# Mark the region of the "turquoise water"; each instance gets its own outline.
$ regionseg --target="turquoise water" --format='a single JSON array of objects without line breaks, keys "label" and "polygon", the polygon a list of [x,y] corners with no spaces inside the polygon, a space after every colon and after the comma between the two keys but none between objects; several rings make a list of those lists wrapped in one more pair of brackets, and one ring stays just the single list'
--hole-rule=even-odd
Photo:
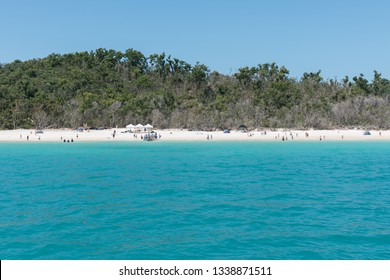
[{"label": "turquoise water", "polygon": [[312,142],[308,143],[288,142],[209,142],[196,143],[139,142],[135,143],[0,143],[0,211],[0,259],[390,259],[390,142]]}]

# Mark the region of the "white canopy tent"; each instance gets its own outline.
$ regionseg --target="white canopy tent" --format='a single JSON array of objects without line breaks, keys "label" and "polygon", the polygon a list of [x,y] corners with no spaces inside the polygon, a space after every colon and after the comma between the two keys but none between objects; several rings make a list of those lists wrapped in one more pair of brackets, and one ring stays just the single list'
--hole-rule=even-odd
[{"label": "white canopy tent", "polygon": [[152,130],[153,126],[149,124],[148,124],[144,126],[147,130]]},{"label": "white canopy tent", "polygon": [[139,124],[136,125],[130,124],[125,127],[128,129],[135,130],[135,132],[149,131],[152,130],[153,126],[149,124],[145,125],[143,125],[139,123]]},{"label": "white canopy tent", "polygon": [[136,133],[143,132],[145,130],[145,126],[141,125],[143,124],[138,124],[136,125],[135,125],[133,129],[135,133],[136,131]]}]

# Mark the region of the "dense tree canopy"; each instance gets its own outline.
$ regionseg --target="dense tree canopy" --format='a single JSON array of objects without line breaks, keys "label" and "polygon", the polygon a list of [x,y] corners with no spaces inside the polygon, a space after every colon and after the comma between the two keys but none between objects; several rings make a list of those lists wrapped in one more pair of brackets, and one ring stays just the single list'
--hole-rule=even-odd
[{"label": "dense tree canopy", "polygon": [[301,79],[290,78],[288,68],[271,63],[261,64],[257,66],[240,68],[234,75],[223,75],[217,72],[211,72],[206,65],[199,63],[193,65],[164,53],[145,57],[141,52],[131,49],[121,52],[113,50],[99,49],[89,52],[80,52],[62,55],[52,54],[45,58],[31,60],[23,62],[18,60],[8,64],[0,65],[0,129],[78,127],[78,126],[105,127],[124,126],[129,123],[152,123],[159,128],[184,128],[213,129],[234,128],[241,124],[245,124],[251,128],[263,127],[310,128],[361,127],[390,128],[390,82],[375,70],[373,81],[368,81],[363,74],[350,78],[346,76],[342,81],[332,80],[324,81],[320,71],[313,73],[304,73]]}]

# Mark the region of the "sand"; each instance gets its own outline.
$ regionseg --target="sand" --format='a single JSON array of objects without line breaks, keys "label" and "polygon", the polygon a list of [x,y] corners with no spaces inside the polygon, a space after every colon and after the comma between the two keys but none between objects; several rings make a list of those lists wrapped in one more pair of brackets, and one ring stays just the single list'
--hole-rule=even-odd
[{"label": "sand", "polygon": [[[161,137],[158,141],[282,141],[283,138],[289,141],[378,141],[382,140],[386,141],[390,141],[390,131],[370,131],[372,135],[363,135],[364,130],[357,129],[323,130],[292,130],[284,129],[243,132],[233,130],[231,133],[224,133],[220,131],[209,132],[205,131],[192,131],[176,129],[169,129],[161,130],[157,129],[155,130]],[[94,141],[105,142],[126,141],[130,142],[135,141],[142,141],[140,136],[146,133],[136,133],[136,138],[133,133],[123,133],[128,130],[125,128],[115,128],[117,129],[95,130],[80,132],[75,130],[67,129],[45,129],[42,134],[37,134],[35,130],[27,130],[23,129],[13,130],[6,130],[0,131],[0,142],[61,142],[65,141],[82,142]],[[115,130],[115,138],[113,135]]]}]

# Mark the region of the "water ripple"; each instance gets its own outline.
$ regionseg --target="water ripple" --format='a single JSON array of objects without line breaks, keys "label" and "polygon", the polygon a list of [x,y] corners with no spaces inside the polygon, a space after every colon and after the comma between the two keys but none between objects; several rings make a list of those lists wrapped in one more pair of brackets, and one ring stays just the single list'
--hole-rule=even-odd
[{"label": "water ripple", "polygon": [[390,233],[388,227],[390,223],[389,154],[390,148],[387,143],[350,143],[344,142],[322,143],[162,143],[75,143],[71,146],[60,144],[0,144],[1,187],[0,192],[0,206],[2,210],[0,229],[1,242],[0,255],[2,259],[390,259]]}]

